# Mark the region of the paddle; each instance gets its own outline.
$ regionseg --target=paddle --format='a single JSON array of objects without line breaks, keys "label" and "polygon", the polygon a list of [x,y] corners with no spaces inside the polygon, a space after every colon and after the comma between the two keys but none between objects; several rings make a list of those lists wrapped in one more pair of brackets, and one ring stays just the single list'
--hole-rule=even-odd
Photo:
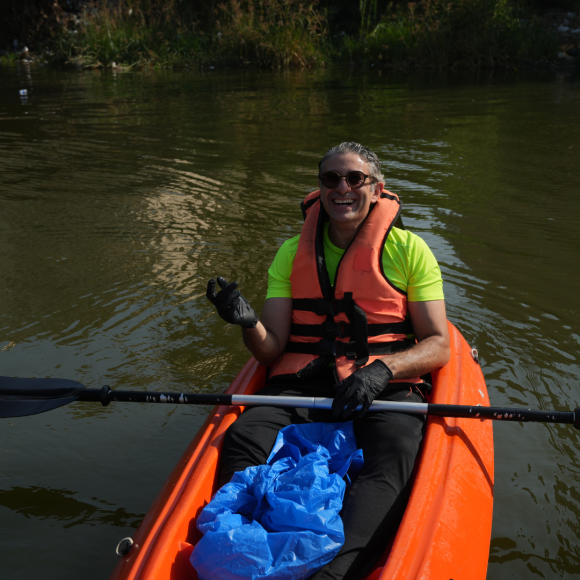
[{"label": "paddle", "polygon": [[[7,377],[0,377],[0,418],[24,416],[45,412],[76,401],[100,402],[106,407],[111,401],[124,402],[162,403],[209,405],[298,407],[305,408],[330,409],[333,399],[325,398],[278,396],[172,393],[123,391],[113,391],[107,385],[100,389],[88,389],[80,383],[66,379],[34,379]],[[550,411],[476,406],[376,401],[371,406],[370,411],[387,411],[421,415],[524,422],[568,423],[580,429],[580,408],[570,411]]]}]

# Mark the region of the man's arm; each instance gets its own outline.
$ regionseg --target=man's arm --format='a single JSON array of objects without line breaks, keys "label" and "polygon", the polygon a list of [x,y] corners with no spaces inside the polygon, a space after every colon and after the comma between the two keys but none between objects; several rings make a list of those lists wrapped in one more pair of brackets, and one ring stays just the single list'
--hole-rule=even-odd
[{"label": "man's arm", "polygon": [[292,298],[268,298],[264,303],[260,319],[255,328],[242,328],[244,343],[256,359],[262,364],[269,366],[275,362],[286,347],[290,334],[292,311]]},{"label": "man's arm", "polygon": [[449,337],[444,299],[420,302],[408,302],[408,307],[413,325],[414,331],[418,344],[406,351],[386,356],[381,359],[391,370],[395,379],[402,379],[420,376],[445,365],[449,360],[450,356]]}]

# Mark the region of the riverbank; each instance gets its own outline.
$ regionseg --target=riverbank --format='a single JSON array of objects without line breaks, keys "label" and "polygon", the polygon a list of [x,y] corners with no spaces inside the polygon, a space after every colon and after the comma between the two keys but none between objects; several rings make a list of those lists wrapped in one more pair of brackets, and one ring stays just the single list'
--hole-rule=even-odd
[{"label": "riverbank", "polygon": [[[119,0],[113,3],[107,2],[25,0],[37,4],[47,3],[42,10],[28,13],[27,21],[21,11],[5,9],[8,23],[12,13],[14,27],[3,29],[4,49],[0,53],[2,63],[39,62],[88,68],[115,68],[121,70],[151,68],[195,68],[252,67],[289,68],[322,67],[337,63],[384,68],[445,70],[452,69],[500,69],[561,67],[573,69],[579,66],[580,20],[580,2],[563,2],[559,8],[545,9],[541,1],[527,6],[517,0],[425,0],[418,2],[379,5],[378,0],[361,0],[356,10],[343,4],[336,6],[326,2],[303,4],[296,0],[226,0],[215,7],[212,2],[201,2],[196,10],[181,0]],[[43,15],[41,24],[34,23],[34,13]],[[9,42],[9,34],[20,36]]]}]

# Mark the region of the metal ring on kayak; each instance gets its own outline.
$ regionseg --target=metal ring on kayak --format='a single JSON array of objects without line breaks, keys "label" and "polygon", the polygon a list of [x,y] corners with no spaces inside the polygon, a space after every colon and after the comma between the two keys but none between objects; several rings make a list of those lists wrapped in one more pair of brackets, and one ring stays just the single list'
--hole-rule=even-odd
[{"label": "metal ring on kayak", "polygon": [[131,537],[126,537],[121,540],[118,544],[116,548],[116,552],[117,556],[122,557],[128,554],[132,548],[134,543]]},{"label": "metal ring on kayak", "polygon": [[479,364],[478,352],[477,349],[473,348],[472,350],[471,348],[471,355],[474,361]]}]

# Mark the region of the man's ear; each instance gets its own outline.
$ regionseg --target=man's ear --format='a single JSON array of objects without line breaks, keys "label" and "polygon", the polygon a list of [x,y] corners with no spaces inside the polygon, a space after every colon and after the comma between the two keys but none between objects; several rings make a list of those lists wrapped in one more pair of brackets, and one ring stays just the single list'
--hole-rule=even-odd
[{"label": "man's ear", "polygon": [[383,182],[379,182],[375,184],[374,194],[373,192],[372,202],[377,202],[380,197],[380,196],[384,189],[384,184]]}]

